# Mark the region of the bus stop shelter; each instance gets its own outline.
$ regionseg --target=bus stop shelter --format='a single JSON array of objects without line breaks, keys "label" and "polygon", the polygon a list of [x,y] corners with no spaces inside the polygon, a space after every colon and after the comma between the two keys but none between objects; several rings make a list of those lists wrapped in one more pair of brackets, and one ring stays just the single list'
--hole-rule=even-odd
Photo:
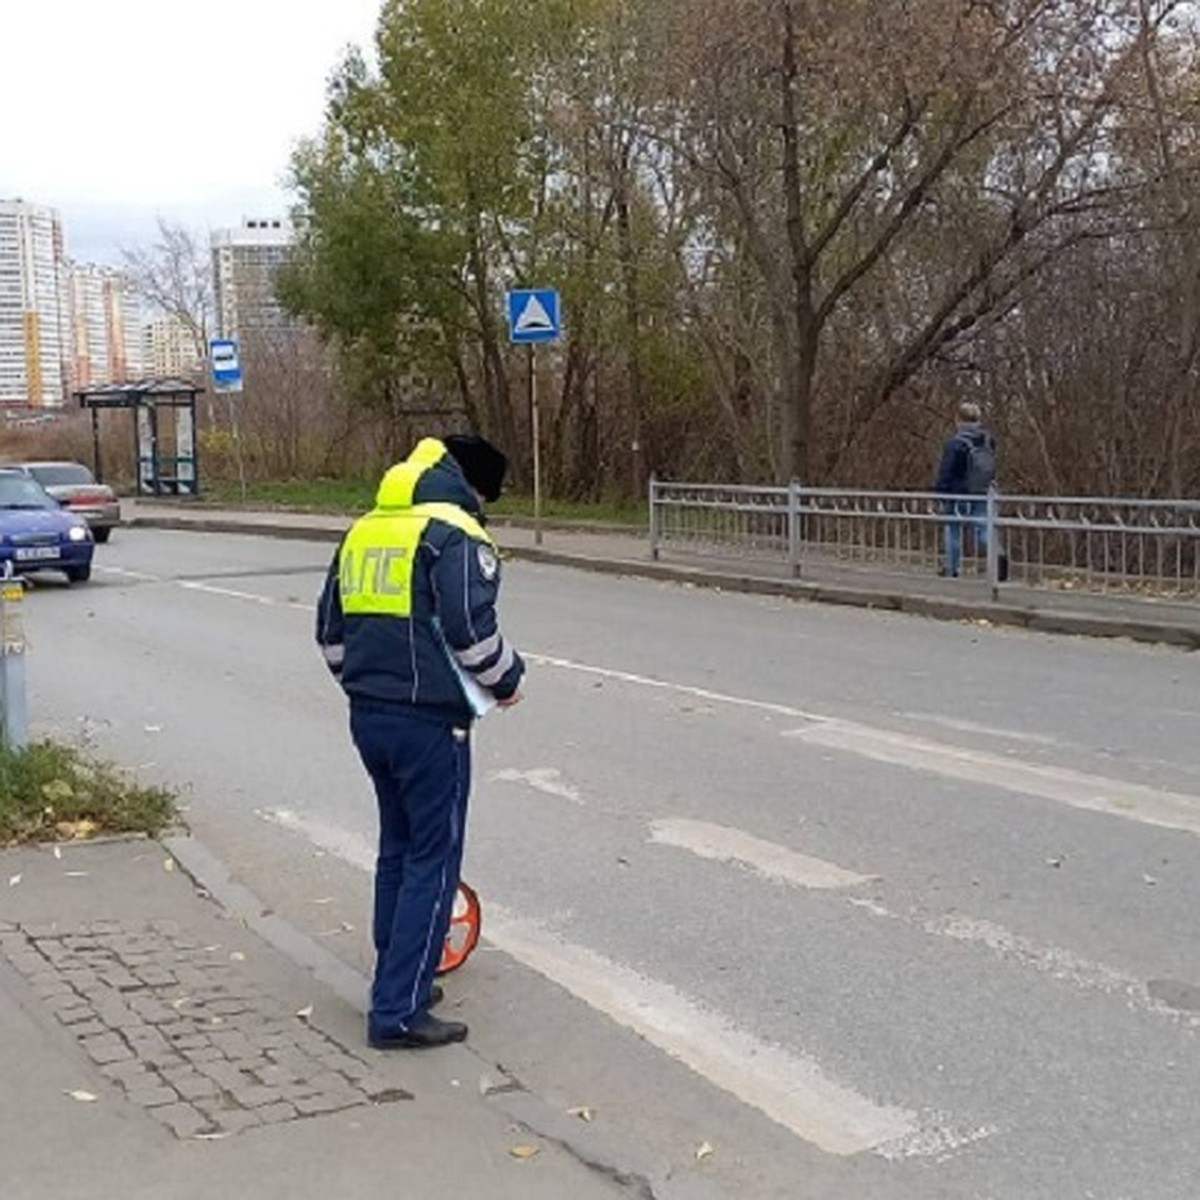
[{"label": "bus stop shelter", "polygon": [[129,411],[135,455],[137,496],[194,496],[199,494],[200,479],[198,465],[196,429],[196,397],[205,390],[182,379],[153,379],[132,383],[110,384],[73,393],[81,407],[91,411],[95,475],[99,481],[104,479],[101,451],[99,415],[102,410]]}]

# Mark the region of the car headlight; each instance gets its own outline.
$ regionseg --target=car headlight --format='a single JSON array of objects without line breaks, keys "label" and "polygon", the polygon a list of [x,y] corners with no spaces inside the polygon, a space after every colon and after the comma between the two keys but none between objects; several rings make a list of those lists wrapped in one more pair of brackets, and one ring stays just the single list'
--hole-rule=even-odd
[{"label": "car headlight", "polygon": [[80,542],[89,540],[89,531],[85,525],[72,525],[68,531],[68,537],[71,542]]}]

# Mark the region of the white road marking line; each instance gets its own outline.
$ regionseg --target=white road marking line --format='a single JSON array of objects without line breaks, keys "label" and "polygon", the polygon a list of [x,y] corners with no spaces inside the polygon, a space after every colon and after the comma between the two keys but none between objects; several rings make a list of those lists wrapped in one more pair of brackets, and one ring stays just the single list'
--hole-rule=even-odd
[{"label": "white road marking line", "polygon": [[637,686],[673,692],[738,707],[796,718],[808,723],[804,728],[788,731],[784,735],[852,754],[911,769],[933,772],[1147,824],[1200,834],[1200,797],[1135,784],[1058,767],[1029,763],[1007,757],[979,752],[781,704],[755,700],[549,656],[526,654],[527,660],[548,667],[616,680]]},{"label": "white road marking line", "polygon": [[273,607],[277,602],[270,597],[193,581],[178,581],[178,586],[187,590],[250,602]]},{"label": "white road marking line", "polygon": [[793,718],[816,721],[830,719],[791,706],[745,698],[693,686],[680,684],[613,669],[600,667],[551,656],[523,652],[523,658],[534,664],[606,678],[639,686],[668,691],[729,705]]},{"label": "white road marking line", "polygon": [[981,1141],[998,1133],[998,1126],[985,1125],[972,1130],[962,1131],[943,1123],[949,1119],[945,1114],[931,1114],[923,1128],[912,1134],[877,1148],[875,1153],[891,1163],[913,1158],[931,1158],[939,1164],[949,1160],[957,1150]]},{"label": "white road marking line", "polygon": [[562,781],[562,773],[558,769],[547,767],[522,771],[514,769],[504,769],[493,773],[490,778],[495,781],[525,784],[542,793],[566,800],[572,804],[583,806],[585,802],[578,790]]},{"label": "white road marking line", "polygon": [[895,714],[902,718],[929,723],[962,732],[992,737],[1004,740],[1026,742],[1037,745],[1048,746],[1060,745],[1058,740],[1048,736],[1001,728],[933,713],[903,711]]},{"label": "white road marking line", "polygon": [[1097,992],[1125,998],[1131,1008],[1200,1028],[1200,1017],[1183,1014],[1155,998],[1144,981],[1129,973],[1085,958],[1058,946],[1040,944],[994,922],[959,913],[931,917],[920,915],[910,916],[892,910],[877,900],[849,897],[848,903],[881,919],[897,922],[936,938],[955,941],[988,951],[999,960],[1020,964],[1083,991]]},{"label": "white road marking line", "polygon": [[704,858],[745,865],[767,879],[810,889],[835,889],[850,888],[874,881],[875,877],[857,874],[831,863],[758,838],[738,829],[690,819],[663,819],[651,824],[651,841],[680,848]]},{"label": "white road marking line", "polygon": [[93,569],[98,572],[139,581],[150,582],[162,582],[162,577],[155,575],[117,567],[95,564]]},{"label": "white road marking line", "polygon": [[[917,1136],[921,1130],[914,1113],[878,1104],[829,1078],[814,1061],[757,1039],[734,1026],[727,1018],[704,1009],[669,985],[648,978],[488,902],[485,937],[491,944],[645,1039],[713,1083],[766,1114],[782,1126],[828,1153],[845,1156],[895,1145]],[[374,869],[374,849],[356,834],[289,810],[264,811],[263,817],[306,837],[309,841],[366,871]]]},{"label": "white road marking line", "polygon": [[915,1113],[878,1104],[827,1077],[815,1062],[754,1038],[718,1014],[707,1011],[669,985],[648,978],[489,903],[486,937],[502,950],[639,1035],[703,1077],[757,1109],[793,1133],[830,1154],[850,1156],[912,1136],[918,1129]]},{"label": "white road marking line", "polygon": [[[961,748],[777,703],[767,702],[534,653],[523,656],[533,664],[600,677],[809,722],[808,727],[784,733],[828,748],[915,770],[928,771],[1146,824],[1200,834],[1200,797],[1168,791],[1057,767],[1028,763],[1006,757]],[[269,605],[277,603],[268,597],[196,583],[182,583],[186,588]],[[291,605],[312,612],[314,606]]]},{"label": "white road marking line", "polygon": [[1054,766],[1028,763],[1008,757],[932,741],[842,720],[828,720],[784,733],[787,737],[896,766],[939,774],[944,776],[1156,826],[1200,834],[1200,797],[1167,791]]}]

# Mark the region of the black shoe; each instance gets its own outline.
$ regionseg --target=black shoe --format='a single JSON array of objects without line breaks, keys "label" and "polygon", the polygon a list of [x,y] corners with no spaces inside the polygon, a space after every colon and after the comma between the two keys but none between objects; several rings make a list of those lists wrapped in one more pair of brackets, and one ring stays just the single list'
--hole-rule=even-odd
[{"label": "black shoe", "polygon": [[431,989],[427,1007],[431,1010],[442,1002],[444,995],[444,989],[438,984],[435,983],[431,985]]},{"label": "black shoe", "polygon": [[372,1049],[383,1051],[391,1050],[433,1048],[464,1041],[469,1033],[466,1023],[441,1020],[427,1013],[414,1021],[407,1029],[387,1034],[369,1034],[368,1043]]}]

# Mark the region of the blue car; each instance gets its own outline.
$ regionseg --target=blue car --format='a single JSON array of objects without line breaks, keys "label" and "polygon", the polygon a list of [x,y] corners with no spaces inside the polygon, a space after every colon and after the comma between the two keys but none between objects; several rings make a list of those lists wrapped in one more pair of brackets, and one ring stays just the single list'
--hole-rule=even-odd
[{"label": "blue car", "polygon": [[88,581],[91,573],[94,542],[85,520],[67,511],[34,480],[20,473],[0,470],[0,575],[15,575],[47,569],[62,571],[71,583]]}]

